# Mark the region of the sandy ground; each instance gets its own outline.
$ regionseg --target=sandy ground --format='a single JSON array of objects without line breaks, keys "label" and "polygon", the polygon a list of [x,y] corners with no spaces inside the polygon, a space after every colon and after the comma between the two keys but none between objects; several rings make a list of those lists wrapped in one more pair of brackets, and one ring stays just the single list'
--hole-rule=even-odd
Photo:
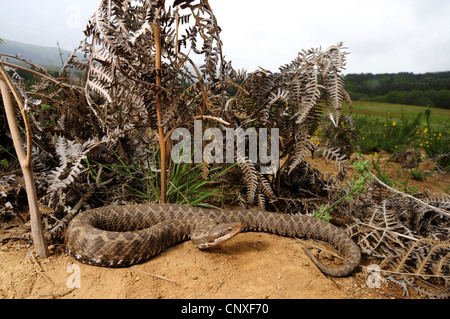
[{"label": "sandy ground", "polygon": [[368,277],[364,267],[348,278],[334,278],[323,275],[307,257],[300,247],[310,247],[319,243],[280,237],[275,235],[260,233],[243,233],[219,247],[208,251],[199,251],[188,241],[172,247],[147,262],[128,268],[115,269],[95,267],[82,264],[70,258],[62,251],[62,247],[56,248],[52,256],[44,260],[35,258],[31,248],[24,247],[18,244],[2,245],[0,253],[0,298],[133,298],[182,298],[196,299],[207,298],[254,298],[258,299],[273,298],[397,298],[401,297],[401,290],[394,285],[381,283],[380,288],[368,288],[366,282]]}]

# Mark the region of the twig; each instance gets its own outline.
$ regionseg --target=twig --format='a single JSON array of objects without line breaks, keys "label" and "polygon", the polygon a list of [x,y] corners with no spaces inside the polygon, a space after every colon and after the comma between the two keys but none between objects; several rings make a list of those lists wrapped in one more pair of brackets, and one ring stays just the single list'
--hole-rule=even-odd
[{"label": "twig", "polygon": [[[376,271],[378,272],[379,271],[380,272],[398,275],[409,276],[426,277],[441,278],[446,279],[450,279],[450,276],[448,275],[440,275],[424,274],[404,272],[391,271],[389,270],[380,269]],[[360,265],[360,267],[365,269],[368,268],[368,267],[364,265]]]},{"label": "twig", "polygon": [[194,116],[193,120],[202,119],[209,119],[217,121],[227,126],[228,126],[232,125],[228,122],[220,118],[212,116],[204,115]]},{"label": "twig", "polygon": [[65,296],[75,291],[78,288],[73,288],[66,291],[67,292],[55,293],[51,293],[43,294],[35,296],[30,297],[34,299],[37,298],[52,298],[50,299],[60,298]]},{"label": "twig", "polygon": [[185,125],[186,123],[197,120],[202,119],[202,120],[207,119],[214,120],[227,126],[228,126],[232,125],[228,122],[218,117],[211,116],[207,115],[199,115],[193,117],[174,127],[166,134],[165,140],[167,141],[171,136],[174,130]]},{"label": "twig", "polygon": [[32,261],[36,267],[37,268],[36,272],[37,272],[46,280],[55,286],[55,284],[52,279],[45,274],[45,272],[42,267],[36,259],[32,252],[32,249],[30,249],[27,254],[28,256]]},{"label": "twig", "polygon": [[[399,237],[402,237],[413,241],[417,241],[420,239],[406,235],[390,230],[389,231],[389,232]],[[382,227],[381,227],[365,223],[359,220],[358,225],[361,225],[369,227],[377,230],[384,231],[387,229]]]},{"label": "twig", "polygon": [[430,205],[415,197],[395,189],[391,187],[384,183],[375,176],[372,172],[368,171],[371,174],[375,181],[392,192],[400,195],[414,200],[432,210],[440,214],[450,217],[450,213],[444,211],[434,206]]},{"label": "twig", "polygon": [[132,269],[134,271],[138,272],[154,277],[168,281],[174,284],[176,284],[176,282],[164,277],[152,274],[149,273],[141,270],[136,269],[132,267],[129,268]]},{"label": "twig", "polygon": [[65,83],[61,81],[56,80],[50,76],[45,74],[43,74],[31,69],[17,65],[2,61],[0,61],[0,64],[2,64],[6,66],[29,72],[33,74],[41,77],[55,84],[55,85],[59,85],[75,90],[79,93],[84,95],[85,93],[78,87],[74,85],[70,85]]}]

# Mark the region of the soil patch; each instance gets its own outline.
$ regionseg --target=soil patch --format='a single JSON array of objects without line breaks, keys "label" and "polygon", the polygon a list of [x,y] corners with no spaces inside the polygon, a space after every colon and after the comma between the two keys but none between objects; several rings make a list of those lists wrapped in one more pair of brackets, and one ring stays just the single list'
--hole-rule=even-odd
[{"label": "soil patch", "polygon": [[[254,298],[258,299],[275,298],[318,298],[322,299],[349,298],[402,298],[401,289],[390,283],[381,283],[380,288],[367,288],[367,276],[364,265],[352,276],[345,278],[334,278],[323,275],[300,248],[318,244],[314,242],[281,237],[263,233],[243,233],[217,248],[207,251],[199,251],[189,241],[173,246],[154,258],[144,263],[127,268],[112,269],[85,265],[74,260],[64,253],[62,247],[57,247],[52,255],[46,260],[34,258],[31,249],[12,243],[0,247],[0,298],[95,298],[124,298],[128,299],[143,298],[171,299],[232,298]],[[79,289],[76,279],[79,274]]]}]

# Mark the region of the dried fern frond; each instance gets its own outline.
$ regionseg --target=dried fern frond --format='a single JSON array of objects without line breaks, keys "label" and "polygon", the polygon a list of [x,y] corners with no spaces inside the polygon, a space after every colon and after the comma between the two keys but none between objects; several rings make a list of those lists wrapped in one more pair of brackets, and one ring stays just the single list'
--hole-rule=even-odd
[{"label": "dried fern frond", "polygon": [[[352,204],[352,208],[356,213],[354,221],[349,227],[348,232],[357,242],[363,252],[371,256],[375,256],[383,259],[380,266],[387,279],[401,286],[405,294],[409,294],[408,289],[413,289],[420,295],[430,298],[449,298],[450,266],[449,262],[450,250],[450,236],[447,230],[450,220],[446,215],[441,215],[428,207],[426,193],[423,199],[423,204],[408,197],[403,197],[398,194],[388,196],[387,190],[376,190],[380,185],[371,185],[371,193],[372,197],[360,198]],[[441,202],[440,197],[428,199],[435,201],[433,207],[445,207],[448,203],[445,195]],[[370,199],[370,204],[365,203]],[[447,206],[445,210],[450,211]]]},{"label": "dried fern frond", "polygon": [[298,134],[300,135],[298,139],[296,139],[296,143],[295,152],[289,166],[290,167],[288,175],[289,174],[301,163],[304,162],[305,158],[309,155],[314,148],[315,147],[309,136],[306,132],[303,132],[303,134]]},{"label": "dried fern frond", "polygon": [[48,180],[50,181],[47,192],[50,194],[65,188],[73,182],[84,169],[82,160],[86,158],[86,154],[92,149],[102,143],[106,142],[106,138],[101,141],[90,139],[82,144],[77,143],[76,141],[68,140],[61,136],[57,138],[55,147],[56,153],[58,156],[60,165],[49,173]]},{"label": "dried fern frond", "polygon": [[[275,74],[263,69],[250,73],[241,84],[243,91],[239,90],[231,103],[239,124],[245,127],[270,127],[279,128],[281,132],[280,137],[287,142],[282,151],[282,156],[287,156],[292,171],[297,165],[303,161],[308,152],[314,150],[314,145],[309,140],[321,121],[322,105],[330,105],[324,109],[333,113],[332,118],[335,122],[343,102],[347,100],[348,94],[346,94],[341,72],[345,64],[345,57],[346,53],[342,51],[342,43],[325,50],[315,49],[300,52],[297,58],[289,64],[280,68],[281,73]],[[343,174],[343,166],[344,158],[336,152],[332,155],[336,160],[339,171]]]},{"label": "dried fern frond", "polygon": [[383,261],[379,266],[383,269],[389,269],[387,278],[394,282],[403,282],[420,294],[427,297],[438,298],[446,298],[450,297],[450,266],[449,262],[450,250],[450,242],[443,242],[426,238],[422,238],[415,242],[404,250],[401,258],[394,259],[388,258]]},{"label": "dried fern frond", "polygon": [[336,169],[339,173],[340,179],[342,179],[347,175],[346,168],[349,167],[344,164],[348,161],[347,155],[346,154],[342,155],[340,153],[340,148],[331,148],[327,145],[323,146],[324,145],[321,146],[316,148],[316,153],[321,153],[321,156],[325,158],[326,161],[330,160],[334,160],[335,167]]},{"label": "dried fern frond", "polygon": [[248,158],[246,157],[245,157],[242,162],[238,164],[243,174],[243,179],[245,183],[245,185],[247,189],[247,202],[249,203],[253,203],[256,193],[258,186],[258,172],[257,172],[254,164],[249,162]]}]

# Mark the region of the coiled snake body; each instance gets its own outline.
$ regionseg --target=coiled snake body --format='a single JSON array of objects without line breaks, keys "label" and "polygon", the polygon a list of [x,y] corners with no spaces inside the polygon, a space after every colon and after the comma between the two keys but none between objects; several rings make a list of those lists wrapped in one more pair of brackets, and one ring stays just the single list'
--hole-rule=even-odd
[{"label": "coiled snake body", "polygon": [[[142,262],[158,254],[170,246],[188,239],[195,241],[195,245],[201,248],[206,248],[231,237],[241,230],[246,231],[267,232],[283,236],[315,239],[327,242],[337,249],[344,259],[344,264],[340,267],[335,269],[324,266],[308,251],[304,249],[308,256],[323,273],[333,276],[345,276],[349,274],[358,266],[361,256],[359,248],[341,229],[325,221],[309,216],[280,214],[263,211],[243,210],[210,210],[197,207],[168,204],[144,204],[140,205],[111,206],[94,209],[81,213],[72,220],[66,233],[66,248],[70,256],[84,263],[100,266],[115,267],[124,267]],[[203,230],[203,228],[212,221],[220,224],[212,230]],[[219,232],[219,240],[215,237],[214,232]]]}]

